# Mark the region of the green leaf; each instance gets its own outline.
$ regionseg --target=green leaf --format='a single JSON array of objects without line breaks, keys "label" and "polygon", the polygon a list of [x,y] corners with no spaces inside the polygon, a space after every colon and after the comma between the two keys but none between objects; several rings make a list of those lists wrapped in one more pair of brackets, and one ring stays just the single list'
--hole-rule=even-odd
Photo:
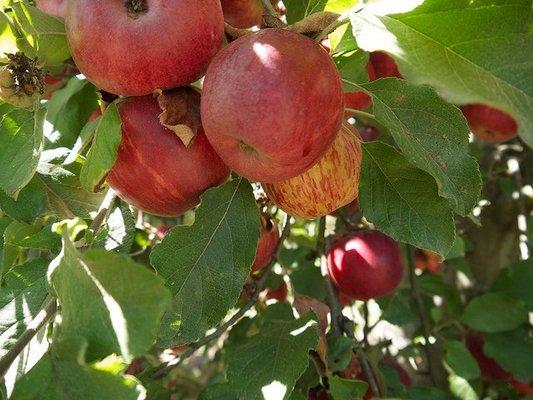
[{"label": "green leaf", "polygon": [[18,193],[17,201],[13,199],[0,190],[0,208],[8,215],[12,218],[21,222],[32,223],[38,218],[46,215],[46,199],[45,194],[35,177]]},{"label": "green leaf", "polygon": [[24,33],[31,48],[25,50],[49,67],[57,66],[70,57],[70,53],[67,41],[64,23],[61,19],[45,13],[35,7],[21,1],[17,1],[12,4],[15,20]]},{"label": "green leaf", "polygon": [[0,287],[0,357],[3,357],[22,333],[26,330],[27,326],[40,311],[47,295],[46,286],[46,274],[48,262],[42,259],[36,259],[15,267],[5,274],[4,278]]},{"label": "green leaf", "polygon": [[[351,82],[360,83],[368,82],[369,78],[366,70],[366,66],[369,58],[367,53],[359,49],[357,50],[343,52],[333,57],[333,59],[342,78]],[[353,92],[358,90],[352,85],[344,83],[344,90],[347,92]]]},{"label": "green leaf", "polygon": [[432,387],[407,387],[406,390],[407,391],[406,400],[451,400],[455,398],[444,392],[439,389]]},{"label": "green leaf", "polygon": [[12,198],[16,199],[19,191],[29,183],[37,168],[42,149],[44,119],[46,111],[42,108],[34,113],[23,109],[15,109],[2,116],[0,123],[0,163],[0,189],[2,189]]},{"label": "green leaf", "polygon": [[135,356],[142,354],[150,348],[155,338],[157,328],[164,311],[169,303],[170,297],[159,278],[143,266],[124,256],[99,249],[93,249],[81,255],[75,248],[66,235],[63,238],[63,251],[49,266],[50,283],[59,300],[62,318],[61,337],[82,336],[88,340],[87,356],[91,360],[113,353],[121,354],[127,362]]},{"label": "green leaf", "polygon": [[485,354],[489,357],[494,358],[501,367],[512,374],[515,379],[526,382],[533,380],[533,339],[525,328],[520,328],[512,331],[499,333],[491,333],[483,335],[485,339],[484,350]]},{"label": "green leaf", "polygon": [[347,368],[349,364],[353,354],[353,340],[345,336],[333,336],[328,338],[328,369],[331,371],[342,371]]},{"label": "green leaf", "polygon": [[483,332],[499,332],[512,330],[518,327],[527,320],[527,311],[523,302],[501,293],[488,293],[475,298],[467,305],[462,318],[465,323],[470,327],[475,330]]},{"label": "green leaf", "polygon": [[419,248],[431,250],[442,255],[446,254],[450,248],[455,238],[454,222],[447,201],[443,198],[439,197],[437,187],[434,180],[429,174],[411,166],[403,156],[391,147],[380,142],[364,143],[363,148],[364,153],[360,186],[360,204],[366,218],[374,224],[377,228],[398,241],[409,243]]},{"label": "green leaf", "polygon": [[463,400],[478,400],[479,398],[474,390],[466,379],[460,376],[455,375],[451,374],[448,379],[450,386],[450,391],[454,394],[456,398]]},{"label": "green leaf", "polygon": [[93,243],[93,247],[104,247],[108,252],[112,250],[119,253],[129,253],[134,241],[136,232],[135,223],[132,212],[125,203],[121,203],[120,205],[112,210],[109,215],[106,222],[106,229],[103,230],[104,235],[101,239],[99,238]]},{"label": "green leaf", "polygon": [[3,233],[3,245],[4,247],[2,265],[3,263],[3,268],[0,272],[0,278],[18,261],[23,249],[17,244],[22,241],[27,237],[30,237],[37,233],[42,227],[40,224],[30,225],[16,221],[12,221],[5,229]]},{"label": "green leaf", "polygon": [[88,153],[87,158],[82,168],[80,177],[83,187],[88,191],[93,192],[98,191],[105,178],[115,163],[121,139],[121,120],[116,103],[112,103],[107,107],[96,128],[92,146]]},{"label": "green leaf", "polygon": [[281,249],[280,259],[283,265],[290,268],[290,279],[295,293],[312,297],[316,299],[321,300],[325,298],[326,294],[321,275],[320,268],[314,265],[314,259],[309,257],[309,250],[302,247],[288,249],[286,248]]},{"label": "green leaf", "polygon": [[19,50],[17,44],[17,32],[15,27],[13,23],[9,17],[2,11],[0,11],[0,62],[8,62],[8,58],[4,54],[10,54],[15,53]]},{"label": "green leaf", "polygon": [[436,180],[440,195],[448,199],[454,210],[462,215],[468,215],[479,199],[482,185],[481,176],[476,160],[469,153],[469,129],[461,112],[455,107],[445,102],[431,88],[414,86],[402,80],[389,78],[361,86],[372,93],[374,114],[378,122],[387,127],[405,156],[413,165],[432,175]]},{"label": "green leaf", "polygon": [[463,343],[455,340],[449,340],[444,343],[444,348],[446,351],[445,361],[450,367],[456,375],[467,380],[478,378],[480,375],[480,371],[476,361]]},{"label": "green leaf", "polygon": [[277,304],[268,308],[263,315],[258,332],[247,340],[236,346],[227,355],[228,364],[227,377],[230,384],[235,391],[239,398],[245,398],[249,400],[261,400],[268,395],[273,398],[280,398],[288,397],[292,391],[297,380],[304,372],[308,365],[308,351],[317,345],[318,337],[315,322],[310,319],[311,313],[304,318],[294,319],[290,306],[286,304]]},{"label": "green leaf", "polygon": [[409,13],[377,17],[365,11],[352,15],[352,23],[359,46],[368,51],[382,50],[391,54],[396,60],[403,75],[414,84],[432,86],[447,100],[455,104],[482,103],[501,109],[518,119],[519,132],[526,143],[533,147],[533,121],[531,117],[533,84],[531,72],[531,56],[533,52],[533,42],[529,25],[531,6],[529,1],[502,2],[490,5],[466,1],[444,2],[437,0],[426,0],[422,6]]},{"label": "green leaf", "polygon": [[7,246],[19,247],[25,249],[49,250],[53,253],[58,253],[61,248],[61,240],[58,234],[52,231],[52,225],[54,221],[50,220],[44,225],[40,224],[30,225],[19,222],[13,222],[6,230],[4,237],[4,245]]},{"label": "green leaf", "polygon": [[84,360],[87,347],[87,342],[78,337],[74,337],[54,342],[53,348],[25,375],[16,383],[11,400],[101,400],[105,399],[122,400],[140,400],[145,398],[145,391],[135,378],[128,376],[123,376],[111,370],[121,370],[118,359],[112,367],[107,359],[100,363],[91,365],[86,364]]},{"label": "green leaf", "polygon": [[285,0],[284,3],[287,9],[287,21],[290,25],[302,19],[311,14],[322,11],[327,11],[341,13],[349,9],[357,4],[357,0]]},{"label": "green leaf", "polygon": [[402,326],[417,321],[416,307],[415,306],[409,289],[398,289],[388,296],[377,299],[376,300],[382,311],[381,319],[385,320],[395,325]]},{"label": "green leaf", "polygon": [[330,392],[334,400],[350,400],[363,397],[368,388],[368,383],[358,380],[353,380],[343,379],[337,376],[332,376],[329,380],[330,388]]},{"label": "green leaf", "polygon": [[172,292],[175,306],[172,313],[167,314],[165,319],[171,329],[167,336],[177,336],[179,342],[191,342],[199,338],[209,329],[219,323],[238,299],[242,288],[250,271],[250,267],[254,259],[259,233],[259,216],[251,186],[246,180],[239,178],[219,187],[208,190],[202,197],[202,203],[197,212],[194,226],[177,226],[168,233],[162,243],[154,248],[150,258],[151,262]]},{"label": "green leaf", "polygon": [[517,262],[502,270],[499,276],[492,286],[492,291],[503,293],[511,297],[521,300],[525,302],[529,311],[533,311],[533,291],[531,288],[531,284],[533,281],[533,259]]},{"label": "green leaf", "polygon": [[98,108],[98,99],[96,93],[96,88],[86,80],[74,77],[70,79],[65,87],[56,91],[50,100],[45,105],[48,110],[47,120],[52,124],[55,133],[49,138],[54,147],[64,146],[62,147],[72,148],[75,144],[90,115]]},{"label": "green leaf", "polygon": [[199,395],[198,400],[238,400],[238,397],[234,393],[231,387],[228,383],[218,383],[206,387]]}]

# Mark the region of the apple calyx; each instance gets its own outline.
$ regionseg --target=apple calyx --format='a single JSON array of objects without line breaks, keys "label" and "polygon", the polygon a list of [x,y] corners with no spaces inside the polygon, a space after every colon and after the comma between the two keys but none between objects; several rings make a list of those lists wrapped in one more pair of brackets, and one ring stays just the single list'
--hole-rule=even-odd
[{"label": "apple calyx", "polygon": [[30,59],[23,52],[18,52],[14,54],[7,54],[9,61],[7,65],[3,67],[0,73],[0,97],[6,102],[16,106],[24,108],[31,107],[36,100],[44,93],[46,85],[44,79],[45,75],[41,68],[38,67],[37,59]]},{"label": "apple calyx", "polygon": [[159,120],[162,125],[176,134],[187,148],[196,135],[198,130],[201,126],[200,109],[200,94],[193,87],[182,87],[163,92],[160,90],[156,91],[155,95],[162,112],[159,116]]},{"label": "apple calyx", "polygon": [[134,19],[138,18],[139,14],[145,13],[148,9],[147,1],[145,0],[126,0],[125,5],[126,8],[128,12],[129,17],[133,19]]}]

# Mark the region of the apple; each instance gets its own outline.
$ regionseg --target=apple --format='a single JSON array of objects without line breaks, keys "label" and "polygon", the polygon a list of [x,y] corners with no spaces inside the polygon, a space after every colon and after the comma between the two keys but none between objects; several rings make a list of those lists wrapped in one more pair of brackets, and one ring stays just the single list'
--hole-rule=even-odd
[{"label": "apple", "polygon": [[328,274],[341,292],[350,297],[359,300],[366,300],[386,295],[392,292],[399,284],[403,276],[404,266],[402,255],[399,245],[389,237],[378,231],[361,230],[334,243],[328,252],[327,259]]},{"label": "apple", "polygon": [[529,384],[525,382],[519,381],[515,379],[511,379],[510,382],[514,389],[518,392],[526,395],[533,396],[533,385]]},{"label": "apple", "polygon": [[243,29],[252,27],[261,24],[264,12],[262,4],[260,0],[221,0],[222,7],[225,21],[230,25],[234,27]]},{"label": "apple", "polygon": [[285,302],[287,298],[288,292],[287,284],[282,280],[278,288],[273,290],[272,289],[268,290],[266,297],[267,300],[274,299],[280,302]]},{"label": "apple", "polygon": [[402,78],[396,63],[393,58],[384,52],[379,51],[370,53],[370,61],[373,67],[375,74],[376,79],[390,77]]},{"label": "apple", "polygon": [[424,250],[417,250],[415,254],[415,267],[420,270],[423,271],[427,270],[433,274],[438,273],[442,266],[443,259],[437,254],[433,252]]},{"label": "apple", "polygon": [[359,132],[361,137],[364,142],[370,142],[374,141],[378,139],[380,135],[380,131],[376,128],[372,126],[365,126],[359,130]]},{"label": "apple", "polygon": [[264,184],[263,186],[268,197],[278,206],[290,215],[304,219],[314,219],[329,214],[356,199],[358,195],[358,188],[362,157],[362,152],[360,144],[352,135],[357,136],[356,129],[347,124],[343,124],[340,132],[327,152],[317,164],[302,174],[290,179],[274,183]]},{"label": "apple", "polygon": [[266,217],[262,215],[261,218],[261,229],[256,251],[255,259],[252,265],[252,271],[258,271],[267,266],[272,260],[276,252],[280,236],[278,226],[275,220]]},{"label": "apple", "polygon": [[91,81],[104,90],[118,95],[129,96],[147,95],[157,89],[168,89],[187,85],[199,79],[205,71],[210,61],[222,45],[224,36],[224,26],[222,10],[219,0],[186,1],[182,0],[151,1],[147,0],[77,0],[68,2],[66,17],[67,37],[73,58],[80,71]]},{"label": "apple", "polygon": [[[364,110],[370,108],[372,104],[372,97],[364,91],[357,91],[355,92],[349,92],[345,93],[345,108],[352,109],[360,110]],[[376,79],[375,71],[370,61],[366,65],[367,74],[370,82]],[[345,113],[345,117],[351,117],[351,112]]]},{"label": "apple", "polygon": [[481,372],[484,379],[489,380],[506,380],[512,377],[510,374],[501,368],[501,366],[492,358],[486,356],[483,349],[484,343],[484,339],[481,333],[473,331],[468,331],[467,333],[465,342],[466,346],[478,364]]},{"label": "apple", "polygon": [[42,70],[37,66],[37,60],[28,59],[23,53],[19,52],[14,54],[6,54],[9,60],[8,64],[0,68],[0,99],[7,103],[20,108],[30,108],[39,100],[45,89],[44,74]]},{"label": "apple", "polygon": [[507,141],[516,137],[518,130],[516,121],[509,115],[497,109],[481,104],[473,104],[459,107],[467,120],[470,129],[474,136],[480,140],[490,143],[499,143]]},{"label": "apple", "polygon": [[46,13],[63,18],[65,17],[66,10],[67,4],[67,0],[35,0],[35,4],[37,8]]},{"label": "apple", "polygon": [[160,216],[178,216],[198,204],[202,193],[208,188],[219,185],[228,179],[230,172],[210,145],[201,127],[187,148],[175,133],[161,125],[159,121],[160,108],[156,98],[152,96],[128,98],[118,105],[122,123],[122,138],[116,162],[107,178],[109,185],[127,202],[144,211]]},{"label": "apple", "polygon": [[341,81],[335,65],[327,53],[313,40],[300,34],[281,29],[264,29],[239,38],[220,51],[209,66],[205,78],[202,98],[201,113],[206,135],[217,152],[229,167],[239,174],[249,179],[269,183],[285,180],[301,174],[317,162],[329,148],[341,126],[343,116],[344,100]]}]

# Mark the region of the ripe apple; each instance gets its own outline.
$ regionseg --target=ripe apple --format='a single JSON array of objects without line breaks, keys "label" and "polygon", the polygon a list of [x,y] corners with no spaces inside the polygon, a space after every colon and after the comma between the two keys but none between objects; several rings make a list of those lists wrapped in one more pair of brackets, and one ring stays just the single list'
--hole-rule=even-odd
[{"label": "ripe apple", "polygon": [[225,21],[233,27],[245,29],[261,24],[264,11],[263,6],[260,0],[221,0],[222,7]]},{"label": "ripe apple", "polygon": [[443,259],[437,254],[433,252],[424,250],[417,250],[415,254],[415,267],[423,271],[427,270],[433,274],[438,273],[442,266]]},{"label": "ripe apple", "polygon": [[363,141],[366,142],[370,142],[374,141],[378,139],[380,135],[380,131],[376,128],[372,126],[364,126],[363,128],[359,130],[360,135]]},{"label": "ripe apple", "polygon": [[505,380],[511,378],[510,374],[501,368],[501,366],[492,358],[486,356],[483,349],[484,343],[484,339],[481,333],[473,331],[468,331],[465,342],[466,346],[474,358],[477,362],[484,379],[489,380]]},{"label": "ripe apple", "polygon": [[390,77],[402,78],[401,74],[394,59],[384,52],[379,51],[370,53],[370,61],[372,64],[375,74],[376,79]]},{"label": "ripe apple", "polygon": [[160,108],[156,98],[149,96],[128,98],[119,105],[119,110],[122,121],[122,138],[116,163],[106,179],[109,185],[126,201],[142,210],[161,216],[177,216],[198,204],[202,193],[209,188],[223,183],[229,177],[229,171],[210,145],[201,127],[187,148],[175,133],[161,125],[159,121]]},{"label": "ripe apple", "polygon": [[[372,105],[372,97],[364,91],[357,91],[355,92],[349,92],[345,93],[345,108],[352,109],[360,110],[364,110],[368,108]],[[367,74],[370,82],[376,79],[375,71],[370,61],[366,65]],[[346,112],[344,117],[351,117],[351,112]]]},{"label": "ripe apple", "polygon": [[217,152],[231,169],[249,179],[270,183],[291,178],[306,171],[321,158],[333,141],[342,123],[344,99],[340,78],[334,63],[321,46],[308,37],[282,29],[265,29],[239,38],[220,51],[209,66],[205,77],[201,107],[202,119],[207,137]]},{"label": "ripe apple", "polygon": [[402,278],[404,267],[401,250],[398,244],[389,237],[378,231],[370,231],[362,230],[340,239],[329,250],[327,256],[328,273],[341,292],[350,297],[360,300],[365,300],[386,295],[393,291],[399,284]]},{"label": "ripe apple", "polygon": [[35,0],[35,4],[37,8],[46,13],[63,18],[65,17],[67,4],[67,0]]},{"label": "ripe apple", "polygon": [[282,280],[278,288],[273,290],[268,290],[266,297],[267,300],[274,299],[280,302],[285,302],[287,298],[288,292],[287,284]]},{"label": "ripe apple", "polygon": [[77,0],[68,2],[66,17],[67,36],[73,58],[81,72],[91,81],[101,88],[112,93],[125,96],[137,96],[149,94],[158,89],[168,89],[187,85],[202,76],[211,60],[223,43],[224,29],[222,9],[219,0],[186,1],[182,0],[151,1],[146,0]]},{"label": "ripe apple", "polygon": [[264,184],[263,186],[269,198],[284,211],[293,216],[305,219],[314,219],[329,214],[357,198],[362,155],[360,143],[352,135],[357,135],[355,128],[343,123],[341,130],[331,146],[319,162],[302,174],[290,179],[274,183]]},{"label": "ripe apple", "polygon": [[261,227],[260,234],[256,251],[255,259],[252,265],[252,271],[257,271],[267,266],[272,260],[275,254],[280,237],[278,226],[275,220],[261,216]]},{"label": "ripe apple", "polygon": [[515,379],[511,379],[510,382],[514,389],[518,392],[526,395],[533,396],[533,385],[529,384],[525,382],[519,381]]},{"label": "ripe apple", "polygon": [[498,143],[507,141],[516,137],[518,129],[516,121],[509,115],[497,109],[481,104],[472,104],[460,107],[460,108],[467,120],[470,129],[474,136],[480,140],[491,143]]}]

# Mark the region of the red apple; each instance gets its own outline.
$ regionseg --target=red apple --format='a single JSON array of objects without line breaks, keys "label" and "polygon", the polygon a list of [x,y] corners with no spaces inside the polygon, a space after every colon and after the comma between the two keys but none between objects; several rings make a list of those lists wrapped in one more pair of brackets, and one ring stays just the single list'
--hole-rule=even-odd
[{"label": "red apple", "polygon": [[201,106],[202,118],[208,139],[227,165],[239,174],[249,179],[270,183],[291,178],[306,171],[321,158],[335,138],[342,122],[344,103],[341,81],[334,63],[321,46],[308,37],[281,29],[263,29],[258,32],[241,37],[220,51],[208,68],[205,79]]},{"label": "red apple", "polygon": [[352,135],[358,136],[355,129],[345,123],[337,137],[327,152],[318,163],[304,173],[293,178],[275,183],[265,184],[264,188],[269,198],[284,211],[293,216],[305,219],[314,219],[329,214],[357,198],[362,156],[360,143]]},{"label": "red apple", "polygon": [[467,120],[470,129],[474,136],[480,140],[491,143],[498,143],[507,141],[516,137],[518,129],[516,121],[509,115],[497,109],[481,104],[472,104],[460,107],[460,108]]},{"label": "red apple", "polygon": [[510,382],[514,389],[518,392],[522,394],[533,396],[533,386],[530,384],[513,379],[511,379]]},{"label": "red apple", "polygon": [[272,299],[274,299],[280,302],[285,302],[287,298],[288,291],[287,284],[282,280],[278,288],[273,290],[268,290],[266,297],[267,300]]},{"label": "red apple", "polygon": [[276,252],[280,236],[278,226],[275,220],[261,216],[261,226],[260,235],[256,251],[255,259],[252,265],[252,271],[257,271],[267,266],[272,260]]},{"label": "red apple", "polygon": [[363,141],[366,142],[370,142],[374,141],[378,139],[380,135],[380,131],[376,128],[371,126],[364,126],[363,128],[359,130],[360,135]]},{"label": "red apple", "polygon": [[349,217],[354,215],[359,209],[359,203],[357,197],[355,200],[341,208],[336,210],[331,213],[332,216],[338,217],[340,216],[340,212],[342,209],[345,213],[345,215]]},{"label": "red apple", "polygon": [[[360,110],[364,110],[368,108],[372,105],[372,97],[364,91],[357,91],[355,92],[349,92],[345,93],[345,108],[352,109]],[[366,69],[369,80],[372,81],[376,79],[375,73],[374,69],[370,61],[366,64]],[[351,112],[346,112],[345,117],[351,116]]]},{"label": "red apple", "polygon": [[390,77],[402,78],[401,74],[394,59],[384,52],[379,51],[370,53],[370,61],[372,64],[375,73],[376,79]]},{"label": "red apple", "polygon": [[368,231],[364,230],[340,239],[329,250],[327,256],[328,273],[341,292],[355,299],[362,300],[383,296],[392,292],[399,284],[402,278],[404,267],[401,250],[398,244],[389,237],[378,231]]},{"label": "red apple", "polygon": [[36,7],[42,11],[49,14],[63,18],[65,17],[67,4],[67,0],[35,0]]},{"label": "red apple", "polygon": [[229,177],[229,170],[220,159],[210,145],[201,127],[187,148],[175,133],[161,125],[159,121],[160,108],[156,98],[149,96],[127,98],[118,106],[122,120],[122,139],[116,163],[107,178],[109,185],[126,201],[142,210],[161,216],[177,216],[198,204],[202,193],[209,188],[223,183]]},{"label": "red apple", "polygon": [[423,271],[427,270],[434,274],[438,273],[441,268],[443,260],[439,255],[433,252],[424,250],[417,250],[415,254],[415,267]]},{"label": "red apple", "polygon": [[472,355],[477,362],[482,374],[483,378],[487,380],[505,380],[511,378],[510,374],[501,368],[501,366],[492,358],[486,356],[483,349],[484,343],[484,339],[481,333],[473,331],[469,331],[466,336],[465,344]]},{"label": "red apple", "polygon": [[137,96],[151,93],[157,89],[168,89],[187,85],[202,76],[212,58],[221,47],[224,35],[223,15],[219,0],[186,1],[182,0],[151,1],[146,0],[77,0],[68,2],[66,17],[67,36],[73,58],[81,72],[91,81],[104,90],[115,94],[127,96]]},{"label": "red apple", "polygon": [[260,0],[221,0],[222,7],[225,21],[232,26],[238,28],[249,28],[261,24],[264,11],[263,6]]},{"label": "red apple", "polygon": [[348,296],[341,292],[338,297],[340,305],[344,308],[354,302],[354,299]]}]

